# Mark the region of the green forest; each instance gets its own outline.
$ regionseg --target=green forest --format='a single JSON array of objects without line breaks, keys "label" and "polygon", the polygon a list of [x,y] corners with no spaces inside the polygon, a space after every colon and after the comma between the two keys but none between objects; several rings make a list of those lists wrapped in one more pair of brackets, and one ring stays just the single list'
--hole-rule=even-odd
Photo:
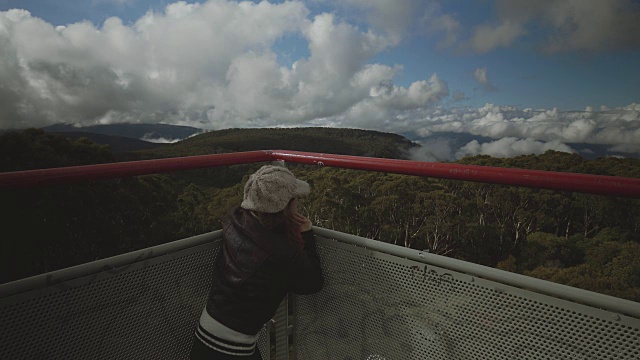
[{"label": "green forest", "polygon": [[[287,164],[296,175],[310,183],[313,193],[301,202],[301,209],[316,225],[403,246],[409,247],[636,301],[640,300],[640,200],[484,184],[364,171]],[[241,202],[243,185],[249,175],[263,164],[252,164],[22,190],[0,190],[6,215],[2,219],[5,235],[0,243],[0,282],[5,282],[147,247],[218,229],[227,211]],[[74,140],[34,129],[0,134],[0,172],[143,159],[266,149],[284,149],[405,159],[408,150],[417,145],[398,135],[361,130],[309,129],[235,129],[211,132],[163,147],[132,153],[114,153],[106,145],[98,145],[84,138]],[[631,177],[640,177],[640,160],[611,158],[588,160],[574,154],[549,151],[544,154],[503,159],[481,156],[463,158],[459,163]]]}]

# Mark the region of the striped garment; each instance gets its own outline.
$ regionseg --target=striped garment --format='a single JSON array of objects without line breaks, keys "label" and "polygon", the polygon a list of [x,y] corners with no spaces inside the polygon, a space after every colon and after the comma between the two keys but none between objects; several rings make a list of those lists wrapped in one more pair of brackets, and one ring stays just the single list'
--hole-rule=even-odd
[{"label": "striped garment", "polygon": [[214,350],[225,354],[237,356],[251,356],[255,351],[258,335],[247,335],[231,329],[222,324],[210,316],[205,308],[202,313],[195,334],[197,339],[201,341],[206,346]]}]

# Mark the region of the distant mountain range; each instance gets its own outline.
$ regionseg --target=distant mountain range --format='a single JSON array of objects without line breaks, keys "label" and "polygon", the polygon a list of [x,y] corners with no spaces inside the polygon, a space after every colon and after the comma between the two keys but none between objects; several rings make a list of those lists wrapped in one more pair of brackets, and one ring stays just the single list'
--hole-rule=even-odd
[{"label": "distant mountain range", "polygon": [[[407,157],[390,149],[393,143],[404,152],[418,145],[406,145],[412,141],[424,144],[433,143],[445,143],[453,152],[474,140],[482,144],[496,140],[491,138],[462,133],[445,132],[433,134],[427,137],[421,137],[412,133],[394,134],[363,130],[318,128],[274,129],[230,129],[203,133],[203,130],[194,127],[160,124],[117,124],[77,127],[67,124],[57,124],[42,128],[44,131],[62,133],[71,138],[86,137],[97,143],[110,145],[114,152],[123,152],[149,150],[160,156],[176,156],[188,154],[204,154],[214,152],[285,148],[331,153],[338,149],[351,153],[358,148],[368,148],[368,152],[363,150],[360,154],[370,156],[374,154],[387,157]],[[626,153],[610,150],[610,145],[579,143],[566,143],[585,159],[593,159],[601,157],[627,157],[640,158],[640,153]],[[364,145],[363,142],[378,142],[381,137],[387,139],[376,146]],[[332,142],[326,141],[328,135]]]},{"label": "distant mountain range", "polygon": [[194,127],[162,124],[116,124],[98,125],[83,127],[78,127],[68,124],[57,124],[41,128],[47,132],[79,132],[90,133],[130,138],[154,142],[174,142],[202,132],[202,130]]},{"label": "distant mountain range", "polygon": [[167,144],[149,142],[133,138],[100,134],[87,132],[57,132],[55,133],[63,135],[72,140],[83,137],[88,139],[95,143],[103,145],[109,145],[113,152],[127,152],[151,149],[154,149],[163,146]]},{"label": "distant mountain range", "polygon": [[[96,143],[109,145],[114,152],[135,152],[147,158],[183,156],[256,150],[277,149],[391,158],[407,158],[409,150],[419,146],[401,135],[368,130],[341,128],[273,128],[251,129],[228,129],[203,133],[199,128],[158,124],[120,124],[77,127],[66,124],[56,124],[41,129],[47,132],[60,133],[72,139],[85,137]],[[163,141],[162,145],[150,141]]]},{"label": "distant mountain range", "polygon": [[71,139],[76,139],[80,137],[85,137],[98,144],[109,145],[114,152],[126,152],[153,149],[163,146],[167,143],[176,142],[202,132],[203,130],[191,127],[161,124],[121,124],[99,125],[83,127],[77,127],[67,124],[55,124],[41,129],[47,132],[60,133]]},{"label": "distant mountain range", "polygon": [[368,130],[341,128],[319,128],[305,127],[303,128],[270,128],[248,129],[228,129],[208,132],[191,137],[182,141],[155,149],[144,151],[147,156],[154,157],[170,157],[258,150],[292,150],[324,153],[389,158],[407,158],[409,150],[419,146],[401,135]]}]

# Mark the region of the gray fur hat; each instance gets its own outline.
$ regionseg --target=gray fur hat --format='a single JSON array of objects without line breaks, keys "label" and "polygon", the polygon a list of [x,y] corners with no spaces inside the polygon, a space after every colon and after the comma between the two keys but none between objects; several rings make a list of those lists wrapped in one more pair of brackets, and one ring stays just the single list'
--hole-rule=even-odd
[{"label": "gray fur hat", "polygon": [[276,213],[285,209],[291,199],[310,194],[310,188],[307,182],[296,179],[294,175],[287,168],[271,165],[267,165],[262,167],[255,173],[250,176],[244,188],[244,197],[241,206],[244,209],[267,213]]}]

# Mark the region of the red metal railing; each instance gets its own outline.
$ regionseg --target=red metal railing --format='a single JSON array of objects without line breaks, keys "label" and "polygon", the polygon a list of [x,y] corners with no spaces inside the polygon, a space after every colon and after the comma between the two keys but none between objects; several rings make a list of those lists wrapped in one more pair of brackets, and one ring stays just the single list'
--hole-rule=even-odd
[{"label": "red metal railing", "polygon": [[133,176],[229,165],[281,160],[297,163],[423,176],[517,186],[635,198],[640,198],[640,179],[608,176],[481,166],[350,156],[279,150],[255,151],[139,161],[46,169],[0,173],[0,189],[25,188],[82,181]]}]

